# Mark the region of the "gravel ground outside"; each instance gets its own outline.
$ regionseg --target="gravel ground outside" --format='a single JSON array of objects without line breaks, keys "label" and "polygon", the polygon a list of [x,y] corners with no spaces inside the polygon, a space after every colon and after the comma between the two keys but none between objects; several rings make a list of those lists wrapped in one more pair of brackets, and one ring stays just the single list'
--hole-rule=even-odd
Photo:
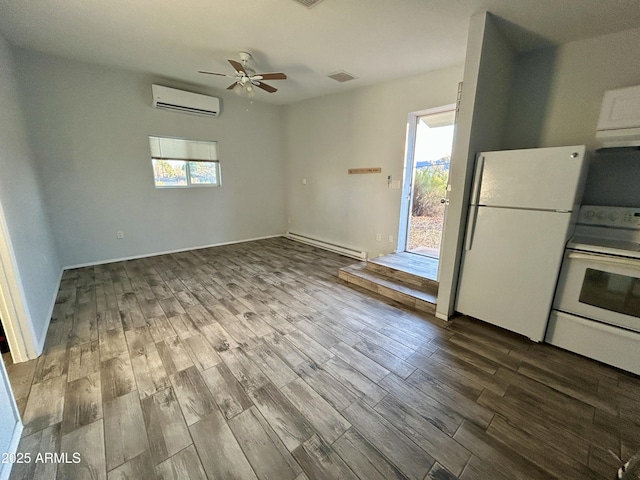
[{"label": "gravel ground outside", "polygon": [[443,223],[444,211],[434,216],[412,216],[410,226],[409,250],[415,249],[419,247],[425,247],[429,249],[435,249],[439,250],[440,246]]}]

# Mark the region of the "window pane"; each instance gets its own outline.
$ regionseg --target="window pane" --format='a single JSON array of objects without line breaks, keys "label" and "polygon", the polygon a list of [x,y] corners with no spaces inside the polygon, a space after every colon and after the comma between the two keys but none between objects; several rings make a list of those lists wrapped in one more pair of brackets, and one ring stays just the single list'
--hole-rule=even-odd
[{"label": "window pane", "polygon": [[218,185],[218,162],[189,162],[189,169],[191,184],[210,185]]},{"label": "window pane", "polygon": [[153,159],[154,179],[156,187],[172,187],[187,186],[186,164],[187,162],[180,160],[163,160]]}]

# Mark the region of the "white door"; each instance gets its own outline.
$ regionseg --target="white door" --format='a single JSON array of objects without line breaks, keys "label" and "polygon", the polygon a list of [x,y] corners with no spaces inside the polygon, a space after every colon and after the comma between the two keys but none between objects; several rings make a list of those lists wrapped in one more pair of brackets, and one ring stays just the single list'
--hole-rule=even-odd
[{"label": "white door", "polygon": [[455,120],[455,104],[410,114],[408,124],[403,194],[398,241],[398,251],[406,251],[439,259],[446,205],[444,199],[447,187]]},{"label": "white door", "polygon": [[[585,146],[571,146],[549,148],[488,152],[478,154],[474,187],[472,194],[471,204],[523,208],[572,211],[577,202],[577,193],[583,177]],[[477,188],[479,178],[481,188]]]},{"label": "white door", "polygon": [[569,226],[570,214],[564,213],[485,207],[471,207],[471,214],[476,219],[470,218],[466,241],[466,249],[463,255],[456,305],[457,311],[524,335],[535,341],[541,341],[544,336],[563,253],[565,241]]}]

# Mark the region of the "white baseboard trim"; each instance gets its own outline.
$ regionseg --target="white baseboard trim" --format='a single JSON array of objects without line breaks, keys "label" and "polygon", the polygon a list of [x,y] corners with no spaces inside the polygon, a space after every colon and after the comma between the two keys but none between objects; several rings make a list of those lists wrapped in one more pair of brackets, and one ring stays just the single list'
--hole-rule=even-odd
[{"label": "white baseboard trim", "polygon": [[292,232],[287,232],[286,238],[322,249],[336,253],[362,261],[367,260],[369,253],[362,250],[347,246],[340,245]]},{"label": "white baseboard trim", "polygon": [[[22,422],[18,420],[18,421],[14,428],[8,450],[7,452],[1,452],[4,453],[16,453],[18,449],[20,439],[22,434],[23,428]],[[8,480],[10,476],[11,470],[13,465],[14,464],[10,462],[6,463],[1,462],[0,465],[0,480]]]},{"label": "white baseboard trim", "polygon": [[183,252],[221,246],[261,240],[266,239],[286,236],[285,232],[280,234],[277,234],[251,238],[218,243],[200,246],[196,246],[159,252],[155,252],[119,258],[101,260],[94,262],[90,262],[79,264],[66,266],[62,269],[65,270],[101,265],[111,263],[144,258],[156,256]]},{"label": "white baseboard trim", "polygon": [[436,311],[435,316],[435,317],[445,321],[449,321],[449,317],[447,314],[439,312]]}]

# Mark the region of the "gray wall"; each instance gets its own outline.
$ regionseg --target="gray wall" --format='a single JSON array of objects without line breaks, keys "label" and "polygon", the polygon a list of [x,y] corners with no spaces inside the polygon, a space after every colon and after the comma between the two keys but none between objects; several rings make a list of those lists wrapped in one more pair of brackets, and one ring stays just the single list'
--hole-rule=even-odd
[{"label": "gray wall", "polygon": [[[44,337],[54,296],[57,291],[61,267],[57,257],[47,217],[44,210],[32,154],[28,144],[23,114],[19,99],[11,48],[0,34],[0,203],[10,235],[9,241],[13,246],[16,268],[21,281],[20,286],[27,304],[28,324],[22,327],[32,330],[36,335],[35,342],[40,343]],[[0,452],[9,452],[16,447],[10,445],[15,436],[19,419],[9,386],[5,368],[0,365]],[[0,477],[9,469],[10,464],[0,465]],[[4,323],[17,320],[4,318]],[[9,293],[3,292],[4,297]]]},{"label": "gray wall", "polygon": [[15,65],[11,48],[0,34],[0,200],[9,232],[17,269],[26,303],[27,314],[37,343],[42,344],[49,321],[49,315],[58,286],[61,269],[61,263],[58,256],[46,209],[45,201],[41,194],[40,170],[34,160],[34,155],[30,147],[25,120],[19,96]]},{"label": "gray wall", "polygon": [[[46,180],[43,191],[51,213],[53,229],[63,265],[68,266],[157,253],[280,234],[285,231],[281,108],[218,92],[216,96],[222,97],[222,114],[216,118],[202,117],[152,108],[151,84],[155,83],[178,88],[193,89],[170,81],[121,70],[112,69],[24,50],[16,50],[22,95],[38,167]],[[171,136],[197,140],[218,141],[221,164],[222,188],[154,189],[148,139],[149,135]],[[124,239],[116,240],[116,231],[124,231]],[[201,89],[197,93],[215,94]]]},{"label": "gray wall", "polygon": [[[640,84],[640,28],[574,42],[560,46],[522,54],[518,58],[505,135],[505,148],[522,148],[585,144],[592,150],[599,147],[595,134],[602,98],[605,91]],[[597,155],[593,158],[585,191],[583,203],[631,206],[640,206],[640,191],[636,180],[640,178],[640,153],[618,155]]]},{"label": "gray wall", "polygon": [[625,152],[613,152],[597,154],[592,157],[582,204],[595,205],[607,205],[633,207],[640,208],[640,150]]},{"label": "gray wall", "polygon": [[[396,250],[400,213],[401,189],[388,189],[388,175],[397,180],[403,179],[408,113],[455,103],[458,84],[462,77],[462,67],[458,66],[350,91],[321,97],[286,106],[284,118],[287,167],[287,210],[290,231],[333,243],[366,251],[371,258]],[[348,174],[348,168],[382,167],[382,174]],[[376,241],[376,233],[381,233],[383,241]]]},{"label": "gray wall", "polygon": [[447,208],[440,261],[438,298],[436,316],[446,319],[453,313],[467,216],[476,153],[483,151],[503,149],[502,141],[508,112],[508,101],[512,83],[516,54],[509,41],[505,38],[492,15],[484,13],[473,16],[470,21],[460,108],[454,141],[449,179],[450,191],[447,196],[450,202]]}]

